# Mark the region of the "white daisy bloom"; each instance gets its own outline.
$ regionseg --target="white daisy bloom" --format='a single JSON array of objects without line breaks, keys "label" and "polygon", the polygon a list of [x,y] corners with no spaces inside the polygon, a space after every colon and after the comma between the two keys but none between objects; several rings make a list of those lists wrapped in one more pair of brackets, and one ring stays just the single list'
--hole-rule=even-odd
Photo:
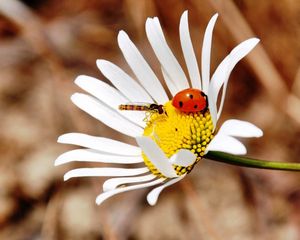
[{"label": "white daisy bloom", "polygon": [[[173,97],[183,90],[191,88],[200,90],[206,95],[208,106],[200,111],[186,112],[179,110],[169,99],[159,80],[140,52],[124,31],[120,31],[118,37],[118,44],[128,64],[134,73],[136,78],[131,77],[116,65],[106,60],[97,60],[97,66],[106,78],[112,83],[113,87],[100,80],[87,76],[79,76],[74,82],[91,95],[76,93],[70,98],[78,107],[111,128],[136,139],[138,147],[107,138],[91,136],[79,133],[68,133],[59,137],[57,142],[85,147],[65,152],[55,160],[55,166],[75,161],[81,161],[124,164],[125,168],[111,167],[89,168],[80,168],[71,170],[64,175],[64,180],[76,177],[115,177],[105,181],[103,185],[103,192],[96,199],[96,203],[100,204],[109,197],[119,193],[142,188],[157,186],[147,196],[147,200],[150,205],[155,205],[161,190],[183,179],[192,169],[195,164],[209,151],[220,151],[235,154],[246,154],[246,147],[235,137],[259,137],[263,134],[261,130],[251,123],[232,119],[227,121],[217,130],[216,126],[223,107],[229,75],[236,64],[255,47],[259,40],[255,38],[248,39],[237,46],[231,52],[220,64],[210,78],[210,60],[212,36],[213,29],[218,15],[212,17],[206,29],[203,42],[201,61],[201,76],[189,32],[187,10],[180,19],[180,41],[189,76],[187,77],[168,45],[165,38],[158,18],[148,18],[146,22],[146,31],[148,39],[160,63],[164,79]],[[120,111],[120,105],[131,102],[140,102],[153,103],[157,108],[145,112],[141,111]],[[220,103],[217,107],[217,100],[220,92]],[[159,112],[158,106],[163,108],[163,112]],[[139,167],[129,167],[133,164]]]}]

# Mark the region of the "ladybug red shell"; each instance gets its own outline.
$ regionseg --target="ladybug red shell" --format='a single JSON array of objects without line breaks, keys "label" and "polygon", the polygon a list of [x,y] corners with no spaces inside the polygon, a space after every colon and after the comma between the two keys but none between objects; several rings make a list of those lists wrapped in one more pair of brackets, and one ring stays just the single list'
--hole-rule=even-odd
[{"label": "ladybug red shell", "polygon": [[200,90],[192,88],[188,88],[177,93],[174,97],[172,101],[172,105],[177,109],[183,112],[195,112],[204,111],[207,109],[208,105],[207,97],[205,93]]}]

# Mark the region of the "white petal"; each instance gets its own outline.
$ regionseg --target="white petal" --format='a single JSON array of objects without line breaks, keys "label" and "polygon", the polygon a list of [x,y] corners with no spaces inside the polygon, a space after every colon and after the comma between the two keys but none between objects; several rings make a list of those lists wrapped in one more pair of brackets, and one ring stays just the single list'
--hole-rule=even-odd
[{"label": "white petal", "polygon": [[84,75],[80,75],[75,79],[75,83],[80,87],[100,100],[111,106],[115,108],[117,108],[120,103],[125,103],[129,101],[128,98],[124,97],[118,90],[110,86],[106,83],[95,78],[88,76]]},{"label": "white petal", "polygon": [[209,84],[210,74],[210,59],[211,53],[212,35],[214,26],[218,16],[218,14],[215,14],[210,20],[205,31],[203,42],[202,51],[201,65],[202,75],[202,86],[203,90],[207,95],[208,93]]},{"label": "white petal", "polygon": [[[223,84],[228,81],[229,76],[235,65],[244,57],[256,46],[259,41],[260,40],[256,38],[252,38],[243,42],[233,49],[229,55],[223,60],[216,70],[212,77],[211,82],[209,86],[209,90],[208,95],[210,95],[213,97],[215,104],[217,101],[219,92]],[[227,84],[223,87],[223,92],[220,105],[220,109],[218,111],[218,116],[220,116],[222,109],[223,104],[225,97],[226,88]]]},{"label": "white petal", "polygon": [[238,137],[248,137],[246,138],[253,137],[261,137],[263,134],[262,130],[257,127],[253,124],[249,122],[245,121],[238,120],[234,119],[231,119],[224,122],[218,132],[220,134],[224,135],[228,135]]},{"label": "white petal", "polygon": [[198,64],[197,61],[193,47],[190,35],[188,23],[188,14],[187,10],[182,14],[179,27],[180,33],[180,37],[181,45],[183,52],[185,60],[189,74],[192,85],[193,88],[202,89],[201,86],[201,81]]},{"label": "white petal", "polygon": [[103,177],[110,176],[134,176],[142,174],[143,174],[150,171],[147,167],[141,168],[114,168],[108,168],[102,167],[104,168],[80,168],[71,170],[67,172],[64,176],[64,181],[66,181],[74,177],[100,177],[105,176]]},{"label": "white petal", "polygon": [[205,151],[206,153],[209,151],[219,151],[237,155],[243,155],[247,153],[247,151],[244,145],[238,140],[230,136],[219,134],[217,134],[212,140],[209,144]]},{"label": "white petal", "polygon": [[141,184],[131,186],[120,188],[105,192],[99,195],[98,196],[96,199],[96,204],[100,205],[102,202],[111,197],[119,193],[120,193],[124,192],[138,189],[145,188],[156,185],[161,183],[164,179],[156,179],[158,180],[154,180],[154,181]]},{"label": "white petal", "polygon": [[[216,91],[215,87],[218,80],[221,85],[220,84],[220,89],[223,83],[223,82],[219,81],[219,79],[225,79],[224,77],[226,74],[227,69],[229,69],[230,61],[230,55],[228,55],[219,65],[217,69],[213,75],[209,86],[208,95],[208,101],[213,123],[214,129],[215,131],[217,124],[218,118],[220,111],[217,110],[217,103],[218,95],[219,91]],[[220,108],[223,107],[223,103],[224,103],[226,88],[227,84],[226,82],[226,86],[224,82],[224,87],[223,90],[224,95],[222,95],[222,99],[220,104]]]},{"label": "white petal", "polygon": [[222,86],[224,82],[227,78],[227,75],[230,64],[231,59],[230,54],[224,58],[215,71],[211,79],[209,86],[208,95],[214,97],[214,100],[216,103],[218,95],[219,91]]},{"label": "white petal", "polygon": [[69,133],[62,135],[56,140],[60,143],[69,144],[80,146],[97,150],[108,153],[123,155],[128,156],[141,156],[141,149],[138,147],[108,138],[91,136],[86,134],[78,133]]},{"label": "white petal", "polygon": [[207,98],[208,96],[208,105],[212,120],[213,126],[213,130],[215,130],[217,125],[217,119],[218,121],[217,114],[217,107],[215,99],[215,96],[212,94],[208,93]]},{"label": "white petal", "polygon": [[162,185],[152,190],[147,196],[147,200],[149,204],[149,205],[154,206],[157,202],[157,200],[162,190],[169,186],[174,184],[178,182],[183,179],[186,175],[182,175],[182,176],[172,179],[166,182]]},{"label": "white petal", "polygon": [[168,88],[170,91],[173,97],[174,96],[178,93],[178,92],[182,90],[182,89],[177,88],[177,87],[171,79],[170,77],[164,68],[161,65],[161,70],[165,81],[167,86],[168,86]]},{"label": "white petal", "polygon": [[168,101],[168,98],[160,82],[150,67],[136,47],[132,42],[124,31],[120,31],[118,36],[118,40],[119,46],[127,62],[141,84],[149,93],[157,103],[161,103],[162,104]]},{"label": "white petal", "polygon": [[218,112],[218,118],[220,117],[223,107],[224,103],[227,86],[229,76],[235,65],[245,56],[258,44],[259,40],[260,39],[254,38],[250,39],[249,39],[240,44],[234,49],[232,51],[230,55],[230,64],[229,66],[227,75],[225,80],[224,83],[220,105]]},{"label": "white petal", "polygon": [[219,119],[221,115],[223,108],[225,100],[226,93],[228,82],[228,78],[227,81],[225,81],[223,86],[221,98],[220,104],[218,108],[217,115],[217,119]]},{"label": "white petal", "polygon": [[104,182],[103,186],[103,190],[104,192],[109,191],[115,189],[119,186],[124,184],[128,184],[140,182],[144,182],[152,180],[155,178],[156,178],[156,176],[152,174],[149,174],[149,175],[134,177],[115,178],[109,179]]},{"label": "white petal", "polygon": [[[212,118],[213,123],[216,122],[216,123],[220,116],[222,111],[225,99],[226,90],[228,82],[228,77],[226,81],[221,83],[221,80],[219,83],[221,84],[219,89],[218,90],[214,89],[215,83],[217,78],[218,79],[225,80],[224,76],[226,75],[226,71],[229,67],[230,63],[230,56],[228,55],[221,63],[218,67],[214,74],[209,87],[208,100],[209,98],[209,108],[213,107],[215,112]],[[222,86],[222,84],[224,84],[221,98],[219,109],[217,106],[217,102],[218,96],[220,89]],[[220,72],[217,72],[218,68],[219,70],[224,69],[224,72],[218,71]],[[215,123],[214,125],[214,129],[216,128],[216,124]]]},{"label": "white petal", "polygon": [[89,76],[81,75],[76,78],[75,83],[80,87],[97,98],[98,99],[117,111],[124,116],[140,126],[143,127],[145,126],[145,122],[143,120],[145,116],[145,113],[136,111],[122,111],[118,110],[119,105],[121,104],[125,104],[129,102],[129,99],[125,97],[116,89],[110,86],[106,83],[95,78]]},{"label": "white petal", "polygon": [[100,70],[105,77],[118,89],[132,102],[143,102],[152,103],[153,101],[152,99],[146,91],[134,80],[126,73],[120,68],[114,64],[108,61],[104,60],[97,60],[97,65]]},{"label": "white petal", "polygon": [[164,153],[159,147],[151,138],[142,136],[143,137],[136,137],[136,140],[138,144],[141,148],[142,150],[151,162],[158,170],[161,173],[165,176],[170,178],[177,177],[176,171],[173,169],[172,164],[168,161],[170,160],[166,157]]},{"label": "white petal", "polygon": [[186,149],[180,149],[176,154],[172,155],[170,159],[170,163],[173,164],[181,166],[186,167],[194,163],[197,157],[197,156],[190,151]]},{"label": "white petal", "polygon": [[76,161],[91,162],[113,163],[124,164],[132,164],[139,163],[143,162],[143,158],[140,156],[120,156],[104,153],[91,149],[76,149],[74,150],[68,151],[60,155],[55,161],[55,166],[56,166],[67,163]]},{"label": "white petal", "polygon": [[158,59],[166,72],[167,72],[171,79],[177,87],[182,90],[183,89],[189,88],[189,84],[183,71],[177,60],[173,54],[167,43],[162,30],[158,19],[154,18],[152,19],[148,18],[146,22],[146,31],[148,39]]},{"label": "white petal", "polygon": [[85,94],[76,93],[71,96],[72,102],[78,107],[92,116],[105,124],[110,127],[126,135],[133,137],[137,136],[142,135],[143,129],[127,119],[118,113],[94,98],[90,96]]}]

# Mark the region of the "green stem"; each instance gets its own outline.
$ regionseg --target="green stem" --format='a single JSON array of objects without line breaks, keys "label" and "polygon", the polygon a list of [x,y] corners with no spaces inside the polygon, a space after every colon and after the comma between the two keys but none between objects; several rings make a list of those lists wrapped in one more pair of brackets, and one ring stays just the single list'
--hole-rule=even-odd
[{"label": "green stem", "polygon": [[257,168],[268,169],[281,170],[296,171],[300,171],[300,163],[293,163],[279,162],[275,162],[260,160],[244,157],[233,155],[226,153],[214,151],[210,151],[205,155],[205,159],[210,160],[221,162],[233,165],[236,165],[244,167]]}]

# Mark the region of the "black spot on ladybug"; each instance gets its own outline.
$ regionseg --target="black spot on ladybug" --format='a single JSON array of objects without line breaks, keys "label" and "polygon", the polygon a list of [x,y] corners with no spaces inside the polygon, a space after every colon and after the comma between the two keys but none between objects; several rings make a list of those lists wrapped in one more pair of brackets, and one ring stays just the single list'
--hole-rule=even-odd
[{"label": "black spot on ladybug", "polygon": [[175,127],[175,131],[178,131],[177,127],[176,129]]},{"label": "black spot on ladybug", "polygon": [[191,93],[189,96],[190,99],[193,99],[193,95]]},{"label": "black spot on ladybug", "polygon": [[194,109],[197,109],[198,107],[197,103],[195,106],[194,104]]},{"label": "black spot on ladybug", "polygon": [[183,106],[183,102],[181,101],[179,101],[179,107],[182,108]]}]

